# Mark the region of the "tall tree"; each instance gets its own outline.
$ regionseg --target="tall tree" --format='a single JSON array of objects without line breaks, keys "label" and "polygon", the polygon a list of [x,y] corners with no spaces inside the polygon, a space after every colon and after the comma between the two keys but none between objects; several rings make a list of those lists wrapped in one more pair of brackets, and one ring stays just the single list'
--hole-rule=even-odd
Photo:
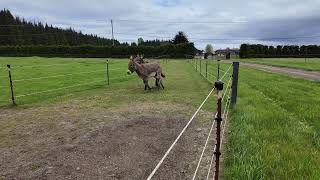
[{"label": "tall tree", "polygon": [[213,46],[211,44],[207,44],[205,48],[205,52],[208,54],[213,54],[214,50],[213,51]]},{"label": "tall tree", "polygon": [[180,31],[175,35],[175,36],[173,40],[174,45],[175,44],[188,43],[189,41],[187,37],[184,32]]},{"label": "tall tree", "polygon": [[143,38],[139,37],[141,38],[138,38],[138,45],[142,45],[144,42]]}]

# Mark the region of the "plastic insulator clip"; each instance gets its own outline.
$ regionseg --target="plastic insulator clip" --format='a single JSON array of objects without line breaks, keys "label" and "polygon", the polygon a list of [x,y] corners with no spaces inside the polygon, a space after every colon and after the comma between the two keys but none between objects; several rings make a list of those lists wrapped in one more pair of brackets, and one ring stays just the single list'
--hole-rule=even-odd
[{"label": "plastic insulator clip", "polygon": [[218,91],[222,91],[223,90],[223,86],[224,84],[221,80],[217,80],[219,81],[216,81],[214,85],[215,87]]}]

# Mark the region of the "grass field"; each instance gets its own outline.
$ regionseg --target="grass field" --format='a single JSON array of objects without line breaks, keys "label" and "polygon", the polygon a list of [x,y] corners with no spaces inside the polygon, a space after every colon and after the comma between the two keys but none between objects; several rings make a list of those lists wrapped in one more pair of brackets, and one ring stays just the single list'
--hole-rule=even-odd
[{"label": "grass field", "polygon": [[225,164],[225,175],[228,179],[232,177],[236,177],[242,179],[320,179],[320,113],[320,88],[319,83],[307,81],[302,79],[294,79],[285,76],[263,72],[242,67],[240,77],[239,101],[236,110],[233,114],[230,124],[230,132]]},{"label": "grass field", "polygon": [[251,59],[241,59],[241,62],[253,63],[267,65],[275,66],[280,67],[286,67],[290,68],[301,69],[309,71],[320,71],[320,58],[306,58],[308,59],[302,58],[255,58]]},{"label": "grass field", "polygon": [[[303,79],[295,79],[282,75],[269,73],[247,68],[241,66],[239,78],[239,95],[237,107],[233,112],[229,122],[230,123],[224,168],[224,173],[225,179],[320,179],[320,112],[320,83],[308,81]],[[290,68],[292,60],[282,60],[281,63],[285,64]],[[215,62],[209,62],[209,66],[215,66]],[[320,65],[315,59],[314,63]],[[213,76],[208,78],[213,81]],[[298,64],[301,62],[294,60]],[[201,67],[205,67],[204,62]]]},{"label": "grass field", "polygon": [[[10,64],[12,68],[12,74],[14,86],[14,92],[17,99],[17,103],[21,105],[39,102],[42,102],[47,99],[50,99],[71,93],[88,89],[92,89],[104,87],[107,85],[106,74],[106,59],[92,59],[88,60],[84,59],[68,59],[52,58],[48,59],[44,58],[33,57],[29,58],[1,58],[0,61],[1,67],[5,67],[6,64]],[[131,80],[134,78],[127,76],[123,72],[126,67],[124,63],[111,61],[110,62],[110,84],[115,82],[119,83]],[[10,93],[8,75],[6,68],[2,68],[0,79],[0,86],[2,92],[0,96],[1,104],[4,105],[8,104],[10,97]]]},{"label": "grass field", "polygon": [[[10,101],[3,102],[1,109],[0,124],[0,152],[7,155],[16,152],[6,161],[0,155],[0,171],[14,173],[7,176],[12,177],[32,178],[43,177],[35,175],[39,171],[48,172],[47,163],[55,164],[46,154],[53,151],[52,148],[56,148],[63,153],[65,148],[65,143],[71,144],[82,147],[76,143],[83,140],[85,144],[98,141],[89,147],[87,157],[101,159],[105,156],[98,156],[91,150],[117,148],[118,144],[111,147],[110,142],[104,145],[97,138],[87,139],[88,134],[96,133],[112,125],[123,124],[127,129],[116,131],[112,142],[123,138],[120,144],[131,146],[127,142],[131,140],[126,134],[131,129],[133,136],[139,136],[139,141],[146,140],[141,145],[142,151],[146,145],[152,149],[146,149],[145,155],[160,154],[156,158],[163,154],[167,147],[166,143],[171,143],[178,133],[177,129],[169,130],[174,127],[180,129],[185,120],[189,119],[213,86],[200,76],[187,62],[180,60],[161,61],[167,78],[164,80],[165,90],[144,91],[144,86],[141,80],[135,75],[130,76],[126,74],[128,60],[118,59],[110,59],[110,69],[118,69],[109,73],[113,79],[108,87],[105,80],[105,59],[79,59],[39,58],[1,58],[1,65],[9,63],[13,66],[12,72],[14,80],[71,74],[93,71],[102,69],[102,73],[92,73],[92,76],[77,75],[45,79],[35,79],[35,83],[41,82],[41,86],[33,87],[33,80],[21,81],[26,84],[15,83],[16,96],[27,93],[48,91],[53,88],[58,88],[91,82],[102,79],[102,82],[44,93],[17,98],[18,106],[10,107]],[[187,149],[194,151],[194,142],[202,145],[203,137],[199,142],[192,138],[190,143],[185,144],[189,147],[172,154],[176,156]],[[204,107],[204,112],[213,112],[215,108],[215,100],[212,96]],[[84,161],[75,162],[63,160],[63,164],[72,164],[68,171],[76,176],[78,172],[72,170]],[[140,167],[144,171],[150,171],[157,159],[153,160],[145,167]],[[68,149],[65,157],[61,153],[54,156],[62,159],[71,157]],[[147,121],[150,125],[143,130],[135,131],[135,126],[146,127],[145,123],[140,124]],[[8,80],[4,70],[3,85],[8,89]],[[212,116],[208,118],[198,118],[197,122],[208,123]],[[89,169],[88,172],[104,167],[96,162],[91,166],[97,166],[97,169]],[[11,94],[7,93],[1,94],[3,100],[9,99]],[[106,140],[113,137],[104,132],[99,137],[103,136]],[[153,132],[153,141],[150,135],[142,136],[149,131]],[[59,169],[61,162],[57,162],[54,169]],[[126,168],[127,162],[118,168]],[[22,163],[28,161],[27,165],[17,166]],[[162,128],[170,129],[161,133]],[[150,85],[154,85],[154,80],[150,80]],[[135,170],[135,166],[130,166],[126,170],[131,168]],[[15,167],[19,170],[13,170],[9,167]],[[164,125],[155,122],[166,122]],[[147,160],[140,157],[136,160]],[[28,173],[30,176],[20,176]],[[122,163],[120,159],[115,163]],[[55,178],[60,177],[57,172]],[[37,140],[33,137],[42,137]],[[138,177],[145,176],[140,173]],[[152,150],[160,146],[156,151]],[[117,154],[111,156],[117,158]],[[104,151],[109,153],[110,149]],[[109,160],[103,162],[114,162]],[[121,136],[122,131],[126,132]],[[62,167],[61,172],[66,168]],[[107,175],[109,171],[104,171]],[[131,152],[129,148],[127,153]],[[197,158],[198,155],[191,158]],[[191,161],[182,161],[188,163]]]},{"label": "grass field", "polygon": [[[224,154],[224,179],[320,179],[320,105],[320,87],[318,83],[241,67],[239,78],[239,94],[237,107],[232,113],[229,120],[228,140]],[[33,85],[27,81],[22,81],[15,84],[16,95],[48,90],[76,84],[90,83],[97,79],[103,82],[36,95],[25,96],[17,99],[18,106],[14,108],[8,107],[10,95],[8,90],[1,90],[0,100],[7,100],[1,104],[3,110],[9,110],[17,113],[24,109],[49,107],[49,109],[57,104],[69,102],[82,104],[84,112],[92,107],[111,109],[123,108],[127,104],[140,104],[145,102],[162,103],[172,109],[176,108],[172,104],[182,104],[196,108],[212,87],[212,83],[216,78],[216,62],[212,61],[208,62],[208,81],[197,73],[189,62],[179,60],[161,61],[167,77],[164,83],[166,89],[162,91],[145,92],[141,81],[135,76],[127,76],[125,73],[127,69],[127,60],[114,59],[110,61],[110,69],[118,69],[109,76],[114,77],[109,86],[105,83],[105,59],[66,59],[54,58],[50,59],[49,58],[0,58],[0,64],[4,65],[8,63],[12,64],[14,80],[34,78],[46,76],[54,76],[59,74],[78,73],[101,70],[101,72],[93,73],[92,76],[84,75],[67,76],[62,78],[36,80]],[[35,121],[31,119],[10,119],[10,123],[2,118],[0,122],[0,147],[14,147],[17,136],[13,131],[17,128]],[[213,96],[205,105],[204,109],[212,112],[215,108],[215,101]],[[1,76],[1,86],[8,88],[7,71],[2,71]],[[229,68],[231,64],[222,64],[222,74]],[[205,61],[201,62],[201,72],[205,77]],[[189,116],[194,112],[191,111],[180,111],[179,113]],[[56,122],[50,121],[49,128],[59,128],[51,124]],[[42,120],[40,127],[47,126]],[[197,64],[197,69],[200,69],[200,64]],[[29,67],[35,65],[40,67]],[[90,123],[97,121],[93,119]]]}]

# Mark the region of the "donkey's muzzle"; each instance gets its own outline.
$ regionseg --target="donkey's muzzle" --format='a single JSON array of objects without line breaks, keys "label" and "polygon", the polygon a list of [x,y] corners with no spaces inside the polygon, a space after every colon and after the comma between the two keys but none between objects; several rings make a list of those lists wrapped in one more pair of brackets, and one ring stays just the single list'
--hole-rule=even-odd
[{"label": "donkey's muzzle", "polygon": [[127,72],[128,75],[131,75],[132,73],[129,69]]}]

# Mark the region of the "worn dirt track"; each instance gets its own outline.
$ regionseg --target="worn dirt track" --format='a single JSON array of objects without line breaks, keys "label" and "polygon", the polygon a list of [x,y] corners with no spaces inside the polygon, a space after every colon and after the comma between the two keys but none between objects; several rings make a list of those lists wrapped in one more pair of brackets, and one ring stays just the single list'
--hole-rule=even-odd
[{"label": "worn dirt track", "polygon": [[[189,119],[190,116],[180,112],[192,112],[195,108],[177,104],[144,104],[138,107],[130,106],[114,109],[79,107],[75,102],[61,106],[36,109],[29,108],[15,113],[10,110],[1,110],[0,123],[12,123],[17,121],[15,128],[9,131],[7,135],[8,142],[0,143],[0,179],[127,179],[134,180],[143,179],[147,177]],[[195,120],[159,169],[154,179],[190,179],[205,140],[209,125]],[[201,120],[212,118],[212,113],[200,112]],[[206,163],[209,159],[209,154],[204,156]],[[198,176],[203,177],[205,171],[201,171]]]},{"label": "worn dirt track", "polygon": [[315,81],[320,81],[320,72],[314,72],[297,69],[280,67],[271,66],[258,64],[246,63],[241,63],[241,65],[257,69],[269,72],[273,72],[277,73],[284,74],[294,77],[302,78]]}]

